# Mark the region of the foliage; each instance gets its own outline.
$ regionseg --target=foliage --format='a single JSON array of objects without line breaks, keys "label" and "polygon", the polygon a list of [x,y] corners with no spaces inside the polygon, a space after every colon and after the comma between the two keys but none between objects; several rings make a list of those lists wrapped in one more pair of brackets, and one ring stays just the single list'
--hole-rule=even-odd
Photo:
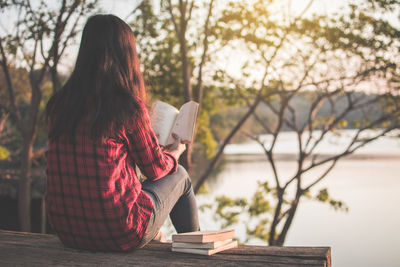
[{"label": "foliage", "polygon": [[348,211],[349,209],[346,204],[342,201],[335,200],[331,198],[330,197],[329,193],[327,188],[322,188],[315,197],[315,199],[321,202],[326,203],[327,203],[336,210],[341,210]]},{"label": "foliage", "polygon": [[[230,228],[228,227],[240,228],[245,227],[247,236],[245,240],[241,240],[244,244],[254,238],[260,239],[265,242],[269,242],[271,224],[272,224],[277,195],[276,188],[266,181],[264,182],[258,182],[258,187],[250,200],[243,198],[231,198],[225,195],[217,197],[211,201],[213,202],[203,204],[200,208],[201,213],[209,209],[213,215],[216,221],[220,222],[222,228]],[[304,197],[316,201],[327,204],[335,210],[347,212],[349,209],[343,201],[332,199],[326,187],[317,192],[312,196],[309,191],[304,193]],[[290,204],[290,199],[285,197],[282,199],[286,204]],[[280,213],[281,219],[288,214],[286,213]]]},{"label": "foliage", "polygon": [[1,146],[0,147],[0,160],[2,160],[7,159],[10,155],[10,153],[5,147]]},{"label": "foliage", "polygon": [[209,203],[208,204],[204,204],[199,208],[202,212],[207,209],[211,209],[213,213],[216,220],[222,223],[222,228],[226,228],[229,226],[239,222],[239,215],[243,214],[244,211],[248,205],[247,200],[243,198],[239,198],[233,199],[223,195],[216,198],[215,201],[218,205],[213,205]]},{"label": "foliage", "polygon": [[130,23],[135,34],[138,47],[138,51],[140,55],[146,82],[153,98],[158,98],[162,96],[163,101],[171,103],[172,105],[179,106],[183,104],[182,93],[182,81],[180,73],[181,67],[181,63],[179,59],[179,55],[178,42],[172,28],[172,24],[170,20],[166,15],[166,9],[159,10],[161,14],[155,13],[155,8],[153,2],[145,0],[132,12],[132,22]]}]

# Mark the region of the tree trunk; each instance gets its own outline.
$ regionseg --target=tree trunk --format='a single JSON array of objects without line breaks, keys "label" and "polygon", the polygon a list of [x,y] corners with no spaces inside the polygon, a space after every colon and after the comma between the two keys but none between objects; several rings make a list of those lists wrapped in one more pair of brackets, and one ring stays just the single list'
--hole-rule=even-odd
[{"label": "tree trunk", "polygon": [[[180,48],[182,64],[182,75],[184,94],[184,102],[192,101],[192,94],[191,73],[191,69],[189,63],[187,52],[187,48],[185,36],[186,28],[181,26],[181,30],[179,38],[180,42]],[[191,166],[192,147],[190,143],[185,151],[181,158],[181,163],[184,168],[188,171],[190,170]]]},{"label": "tree trunk", "polygon": [[18,200],[18,212],[19,218],[20,230],[24,232],[31,232],[31,173],[32,153],[33,141],[32,136],[24,135],[23,146],[21,157],[21,169],[19,181]]},{"label": "tree trunk", "polygon": [[181,156],[179,162],[179,164],[183,166],[183,167],[187,170],[188,174],[191,168],[192,160],[191,162],[192,148],[192,144],[187,144],[186,147],[186,149]]},{"label": "tree trunk", "polygon": [[61,88],[61,83],[58,74],[57,67],[52,67],[50,70],[52,82],[53,88],[53,94],[60,90]]},{"label": "tree trunk", "polygon": [[275,211],[273,222],[272,222],[268,241],[269,245],[275,245],[276,241],[276,228],[278,224],[278,219],[280,215],[282,207],[283,201],[283,196],[284,192],[282,189],[278,189],[278,201]]},{"label": "tree trunk", "polygon": [[3,131],[5,124],[9,115],[9,114],[4,108],[4,111],[0,105],[0,134]]},{"label": "tree trunk", "polygon": [[185,36],[181,36],[180,38],[182,38],[181,42],[181,50],[182,70],[182,76],[184,92],[184,98],[185,102],[192,100],[192,93],[191,74],[191,70],[187,54],[187,49],[186,45]]},{"label": "tree trunk", "polygon": [[43,68],[37,80],[32,71],[30,74],[30,81],[32,96],[31,94],[30,112],[28,120],[25,122],[26,126],[21,130],[23,138],[23,147],[21,157],[21,172],[19,181],[18,204],[18,210],[20,227],[21,231],[27,232],[31,232],[31,171],[33,152],[33,145],[36,135],[38,117],[41,99],[42,99],[42,93],[40,90],[40,85],[43,80],[45,72],[45,68]]},{"label": "tree trunk", "polygon": [[295,200],[293,201],[291,209],[288,215],[288,217],[280,234],[275,244],[272,245],[283,246],[284,243],[289,229],[293,221],[299,202],[301,195],[302,194],[297,194]]}]

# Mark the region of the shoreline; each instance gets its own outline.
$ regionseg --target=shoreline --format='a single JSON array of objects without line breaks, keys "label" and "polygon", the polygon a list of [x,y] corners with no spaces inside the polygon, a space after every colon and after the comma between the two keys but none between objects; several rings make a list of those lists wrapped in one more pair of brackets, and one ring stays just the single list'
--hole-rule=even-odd
[{"label": "shoreline", "polygon": [[[359,153],[357,154],[353,154],[343,157],[343,159],[348,160],[392,160],[400,159],[400,154],[369,154]],[[266,155],[261,153],[224,153],[223,158],[229,161],[257,161],[266,160]],[[293,161],[297,160],[298,154],[288,153],[277,153],[273,155],[276,161]],[[336,154],[318,154],[318,158],[327,158]]]}]

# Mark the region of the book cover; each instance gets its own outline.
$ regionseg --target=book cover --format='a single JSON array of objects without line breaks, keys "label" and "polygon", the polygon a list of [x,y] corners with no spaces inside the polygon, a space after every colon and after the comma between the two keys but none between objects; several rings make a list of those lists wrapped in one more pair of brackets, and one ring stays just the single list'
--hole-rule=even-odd
[{"label": "book cover", "polygon": [[187,142],[192,142],[193,140],[194,131],[197,117],[198,107],[198,103],[191,101],[186,103],[181,106],[180,111],[170,104],[160,101],[156,101],[152,106],[150,114],[152,126],[155,133],[158,139],[160,145],[165,146],[173,143],[172,132],[180,137],[182,143]]},{"label": "book cover", "polygon": [[232,229],[230,230],[208,231],[201,231],[184,233],[176,234],[172,235],[172,238],[173,242],[177,242],[198,243],[205,243],[210,242],[221,241],[234,238],[235,231]]},{"label": "book cover", "polygon": [[219,252],[227,250],[232,248],[236,248],[238,246],[237,241],[232,241],[227,244],[214,249],[210,249],[190,248],[185,248],[171,247],[172,251],[177,252],[187,253],[205,255],[212,255]]},{"label": "book cover", "polygon": [[197,243],[179,242],[174,242],[172,243],[172,247],[179,248],[192,248],[209,249],[213,249],[218,248],[232,242],[232,239],[227,239],[227,240],[211,242],[203,243]]}]

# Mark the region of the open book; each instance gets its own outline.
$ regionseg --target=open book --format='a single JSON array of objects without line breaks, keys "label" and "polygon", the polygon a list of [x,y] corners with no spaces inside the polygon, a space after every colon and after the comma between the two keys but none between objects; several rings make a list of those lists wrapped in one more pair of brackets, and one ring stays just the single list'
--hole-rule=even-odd
[{"label": "open book", "polygon": [[181,142],[192,142],[193,140],[194,130],[197,116],[198,108],[198,102],[190,101],[181,106],[180,111],[171,105],[161,101],[156,101],[152,106],[150,114],[151,118],[151,122],[155,133],[157,135],[158,139],[160,145],[165,146],[173,143],[174,141],[172,133],[176,134],[180,138]]}]

